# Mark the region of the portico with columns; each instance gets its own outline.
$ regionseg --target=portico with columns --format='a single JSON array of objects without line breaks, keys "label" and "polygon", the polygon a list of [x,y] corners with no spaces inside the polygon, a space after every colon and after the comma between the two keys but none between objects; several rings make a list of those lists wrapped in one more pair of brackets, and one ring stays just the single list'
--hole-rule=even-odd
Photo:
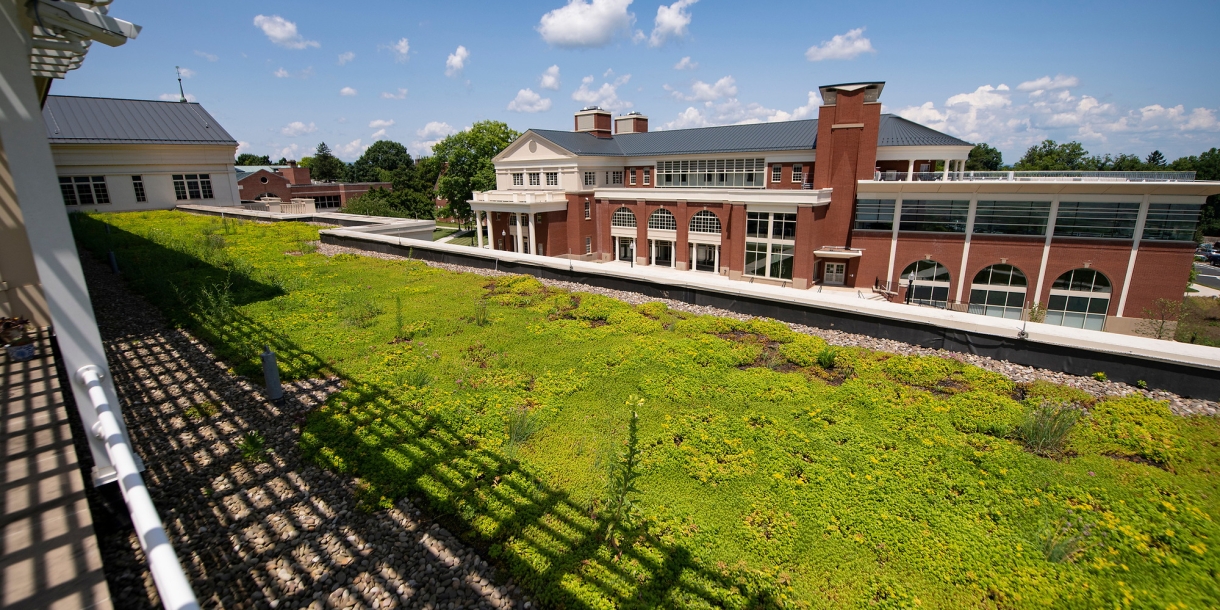
[{"label": "portico with columns", "polygon": [[563,191],[540,191],[527,193],[494,191],[475,193],[475,198],[469,201],[476,223],[476,243],[478,247],[545,256],[545,245],[538,225],[542,215],[552,212],[562,212],[567,210],[567,199]]}]

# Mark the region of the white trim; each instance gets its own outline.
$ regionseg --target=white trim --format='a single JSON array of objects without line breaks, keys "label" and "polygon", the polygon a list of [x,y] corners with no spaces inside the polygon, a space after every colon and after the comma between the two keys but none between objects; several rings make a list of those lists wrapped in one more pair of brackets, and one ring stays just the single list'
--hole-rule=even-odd
[{"label": "white trim", "polygon": [[1150,197],[1145,195],[1140,207],[1134,232],[1130,254],[1116,313],[1116,317],[1123,317],[1128,294],[1140,244],[1150,205]]},{"label": "white trim", "polygon": [[977,196],[970,200],[961,263],[960,268],[958,285],[955,296],[955,302],[961,303],[964,289],[966,284],[964,280],[968,265],[972,234],[976,216],[977,206],[978,201]]},{"label": "white trim", "polygon": [[649,239],[664,241],[677,241],[677,230],[647,229],[647,235]]},{"label": "white trim", "polygon": [[636,238],[638,235],[637,227],[631,227],[611,226],[610,233],[612,237],[625,237]]},{"label": "white trim", "polygon": [[672,188],[637,189],[596,189],[594,196],[599,199],[638,201],[642,199],[652,202],[671,202],[686,201],[690,203],[722,203],[765,204],[807,207],[829,205],[832,188],[808,190],[788,189],[730,189],[708,188]]},{"label": "white trim", "polygon": [[696,232],[688,232],[687,242],[693,244],[716,245],[721,245],[722,241],[722,236],[719,234]]},{"label": "white trim", "polygon": [[1053,197],[1048,214],[1048,220],[1042,255],[1037,278],[1037,283],[1035,288],[1034,303],[1040,303],[1043,285],[1055,228],[1059,206],[1059,197]]},{"label": "white trim", "polygon": [[889,260],[887,268],[886,282],[888,286],[891,282],[895,285],[899,282],[894,275],[895,267],[896,252],[902,207],[903,198],[901,192],[896,196],[894,210],[889,253]]}]

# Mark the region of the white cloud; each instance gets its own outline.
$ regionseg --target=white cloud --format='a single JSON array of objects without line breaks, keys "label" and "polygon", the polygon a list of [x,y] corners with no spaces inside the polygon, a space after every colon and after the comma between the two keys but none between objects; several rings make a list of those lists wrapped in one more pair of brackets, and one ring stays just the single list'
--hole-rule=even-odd
[{"label": "white cloud", "polygon": [[283,135],[290,137],[294,137],[309,133],[313,133],[317,130],[316,125],[312,122],[306,124],[300,121],[293,121],[280,130]]},{"label": "white cloud", "polygon": [[558,65],[553,65],[544,72],[540,78],[540,87],[543,89],[558,90],[560,86],[560,70]]},{"label": "white cloud", "polygon": [[469,51],[463,46],[459,45],[454,53],[448,55],[446,62],[446,76],[452,76],[457,75],[464,69],[466,60],[469,56]]},{"label": "white cloud", "polygon": [[543,15],[536,29],[548,44],[566,48],[599,47],[610,43],[617,34],[624,31],[629,31],[635,20],[635,15],[627,10],[633,0],[569,0],[568,4]]},{"label": "white cloud", "polygon": [[820,61],[830,59],[852,59],[864,53],[876,53],[875,49],[871,46],[871,41],[863,36],[865,27],[849,30],[846,34],[834,35],[830,41],[823,41],[818,45],[810,47],[806,52],[806,58],[810,61]]},{"label": "white cloud", "polygon": [[687,95],[673,90],[672,95],[677,99],[688,101],[711,101],[723,98],[736,96],[738,91],[733,76],[724,76],[712,85],[696,79],[691,88],[691,94]]},{"label": "white cloud", "polygon": [[693,16],[686,10],[699,0],[678,0],[671,5],[667,6],[663,4],[658,7],[653,29],[649,38],[649,46],[656,47],[661,46],[671,38],[682,38],[688,34],[688,28]]},{"label": "white cloud", "polygon": [[672,69],[679,70],[693,70],[698,67],[698,63],[691,60],[691,57],[685,56],[674,65]]},{"label": "white cloud", "polygon": [[271,154],[273,161],[277,156],[289,159],[298,159],[297,155],[300,149],[299,144],[294,143],[282,148],[278,152]]},{"label": "white cloud", "polygon": [[[163,101],[171,101],[176,102],[181,100],[181,95],[177,93],[165,93],[160,94],[159,99]],[[187,93],[185,96],[188,102],[197,102],[196,97],[192,94]]]},{"label": "white cloud", "polygon": [[1092,153],[1114,152],[1143,154],[1155,148],[1170,152],[1178,146],[1183,155],[1211,145],[1220,129],[1216,109],[1200,107],[1188,110],[1182,105],[1151,104],[1137,109],[1124,107],[1087,94],[1074,94],[1069,88],[1080,81],[1076,77],[1060,75],[1021,83],[1014,91],[1003,85],[995,87],[984,85],[972,92],[953,95],[940,108],[932,101],[898,110],[899,115],[968,141],[989,143],[1011,155],[1048,138],[1060,141],[1076,140],[1094,148],[1105,147]]},{"label": "white cloud", "polygon": [[396,42],[384,47],[390,50],[395,56],[395,61],[399,63],[406,63],[409,59],[409,55],[410,47],[408,39],[404,37]]},{"label": "white cloud", "polygon": [[406,98],[408,91],[406,88],[398,88],[396,93],[384,92],[380,94],[383,99],[389,99],[402,100]]},{"label": "white cloud", "polygon": [[239,141],[238,146],[236,151],[238,155],[248,151],[252,148],[250,143],[246,141]]},{"label": "white cloud", "polygon": [[273,73],[275,77],[280,78],[289,78],[291,75],[287,70],[281,67]]},{"label": "white cloud", "polygon": [[187,79],[191,78],[197,74],[195,71],[185,67],[178,67],[178,74],[183,78]]},{"label": "white cloud", "polygon": [[611,83],[603,83],[598,89],[590,89],[590,85],[595,81],[593,76],[586,76],[577,90],[572,93],[572,99],[587,105],[594,105],[610,111],[629,108],[633,106],[631,102],[620,100],[617,94],[617,88],[630,80],[632,75],[628,74],[617,78]]},{"label": "white cloud", "polygon": [[1030,81],[1022,82],[1017,86],[1017,90],[1022,91],[1039,91],[1061,89],[1075,87],[1079,85],[1079,79],[1074,76],[1067,76],[1060,74],[1054,77],[1046,76]]},{"label": "white cloud", "polygon": [[216,62],[219,58],[217,55],[209,53],[203,51],[195,50],[194,54],[211,62]]},{"label": "white cloud", "polygon": [[538,94],[527,88],[528,89],[521,89],[513,100],[508,104],[507,109],[514,112],[533,113],[546,111],[550,109],[552,104],[552,100],[548,98],[543,98]]},{"label": "white cloud", "polygon": [[317,41],[305,40],[297,30],[296,24],[277,15],[267,16],[259,14],[255,17],[253,22],[255,26],[260,28],[272,43],[285,48],[294,49],[304,49],[310,47],[319,47],[320,45]]},{"label": "white cloud", "polygon": [[370,122],[368,126],[371,128],[386,128],[394,125],[396,121],[392,119],[388,120],[381,119],[377,119]]},{"label": "white cloud", "polygon": [[354,60],[355,56],[354,52],[349,51],[342,53],[338,56],[338,65],[342,66]]},{"label": "white cloud", "polygon": [[370,136],[371,139],[376,139],[381,137],[385,135],[386,133],[386,129],[379,129]]},{"label": "white cloud", "polygon": [[336,156],[341,158],[354,159],[358,158],[370,146],[362,144],[362,139],[357,139],[345,145],[338,146],[336,150]]},{"label": "white cloud", "polygon": [[673,120],[661,125],[660,130],[680,129],[735,124],[770,122],[805,119],[813,117],[820,103],[820,96],[815,90],[807,93],[807,103],[791,111],[769,108],[758,103],[744,103],[735,98],[729,98],[719,102],[707,101],[700,107],[691,106],[683,111]]},{"label": "white cloud", "polygon": [[433,121],[428,123],[422,128],[415,132],[419,140],[413,141],[410,149],[417,154],[430,154],[433,146],[447,136],[457,132],[455,129],[445,122]]},{"label": "white cloud", "polygon": [[349,86],[347,86],[342,88],[338,93],[342,96],[357,96],[357,90]]}]

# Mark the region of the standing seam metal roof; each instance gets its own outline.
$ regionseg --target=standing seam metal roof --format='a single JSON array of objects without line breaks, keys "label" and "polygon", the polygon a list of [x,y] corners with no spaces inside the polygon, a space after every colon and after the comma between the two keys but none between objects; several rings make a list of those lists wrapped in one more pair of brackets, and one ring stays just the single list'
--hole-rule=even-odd
[{"label": "standing seam metal roof", "polygon": [[236,140],[198,103],[66,96],[48,96],[43,109],[43,117],[48,139],[52,142],[65,143],[146,143],[237,144]]},{"label": "standing seam metal roof", "polygon": [[[553,130],[530,130],[538,135],[575,154],[583,156],[655,156],[686,154],[741,153],[800,150],[813,150],[816,146],[818,119],[736,125],[615,135],[609,138],[600,138],[588,133]],[[879,125],[878,146],[972,146],[972,144],[919,124],[891,114],[883,114]]]}]

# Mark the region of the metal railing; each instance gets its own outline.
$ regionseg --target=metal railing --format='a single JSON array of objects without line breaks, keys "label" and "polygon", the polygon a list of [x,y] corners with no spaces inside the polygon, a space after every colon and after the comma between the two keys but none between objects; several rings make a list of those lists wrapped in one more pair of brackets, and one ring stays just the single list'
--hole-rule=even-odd
[{"label": "metal railing", "polygon": [[135,458],[118,422],[118,416],[110,404],[101,382],[101,368],[91,365],[78,369],[77,380],[86,387],[98,420],[90,431],[105,443],[107,452],[117,473],[117,479],[163,606],[170,610],[198,610],[200,606],[136,465]]},{"label": "metal railing", "polygon": [[1194,182],[1196,173],[1192,171],[1183,172],[1131,171],[1002,171],[928,172],[919,172],[879,171],[874,174],[874,181],[899,182],[908,181],[953,181],[1054,182]]}]

